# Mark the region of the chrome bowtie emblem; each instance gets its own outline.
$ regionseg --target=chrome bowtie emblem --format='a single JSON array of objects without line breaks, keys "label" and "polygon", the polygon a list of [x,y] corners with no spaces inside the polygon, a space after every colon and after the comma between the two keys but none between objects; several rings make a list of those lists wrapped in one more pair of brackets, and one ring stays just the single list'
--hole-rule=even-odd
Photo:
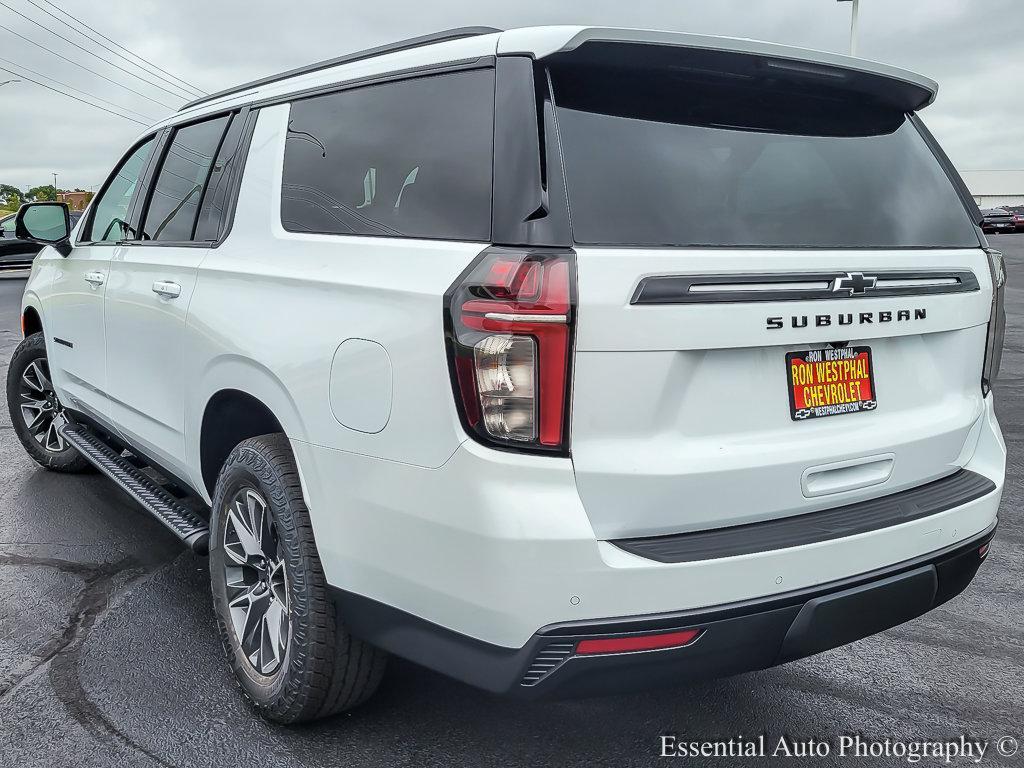
[{"label": "chrome bowtie emblem", "polygon": [[847,292],[851,295],[864,295],[868,289],[874,289],[876,286],[877,278],[874,276],[866,276],[862,273],[858,272],[849,272],[844,276],[840,276],[835,279],[832,286],[832,292]]}]

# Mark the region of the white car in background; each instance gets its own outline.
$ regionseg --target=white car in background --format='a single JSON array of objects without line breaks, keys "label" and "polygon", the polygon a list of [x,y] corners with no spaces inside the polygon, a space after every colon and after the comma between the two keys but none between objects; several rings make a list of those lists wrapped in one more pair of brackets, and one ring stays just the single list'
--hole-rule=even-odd
[{"label": "white car in background", "polygon": [[1006,457],[990,393],[1003,345],[1003,260],[985,244],[978,207],[916,114],[933,100],[937,86],[926,78],[873,62],[751,41],[621,29],[545,27],[513,30],[458,29],[317,64],[203,98],[146,132],[127,152],[72,233],[63,205],[27,205],[18,216],[18,233],[50,244],[35,261],[22,305],[25,339],[10,363],[8,398],[17,433],[36,462],[62,472],[98,466],[197,552],[209,551],[213,598],[228,658],[244,693],[264,716],[289,723],[344,711],[373,693],[391,652],[491,691],[531,697],[593,694],[764,668],[847,643],[914,618],[962,592],[985,558],[997,521]]}]

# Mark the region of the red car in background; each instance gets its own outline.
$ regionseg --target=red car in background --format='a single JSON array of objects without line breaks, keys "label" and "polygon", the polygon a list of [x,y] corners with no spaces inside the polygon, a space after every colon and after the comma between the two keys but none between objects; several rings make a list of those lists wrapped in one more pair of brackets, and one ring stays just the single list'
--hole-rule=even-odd
[{"label": "red car in background", "polygon": [[1013,212],[1013,219],[1015,226],[1015,231],[1019,232],[1024,231],[1024,212],[1018,212]]}]

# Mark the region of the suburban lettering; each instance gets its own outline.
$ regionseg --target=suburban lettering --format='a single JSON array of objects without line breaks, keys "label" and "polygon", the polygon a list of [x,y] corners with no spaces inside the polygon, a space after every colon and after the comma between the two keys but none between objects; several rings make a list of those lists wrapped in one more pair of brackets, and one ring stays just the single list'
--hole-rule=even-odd
[{"label": "suburban lettering", "polygon": [[[926,319],[926,308],[917,308],[912,310],[908,309],[890,310],[871,312],[827,314],[813,315],[815,327],[847,326],[857,324],[889,323],[895,321],[908,321],[912,320],[911,311],[915,320]],[[810,317],[806,315],[792,315],[790,319],[790,326],[796,329],[807,328],[810,324]],[[777,330],[785,327],[785,317],[775,316],[766,318],[766,330]]]}]

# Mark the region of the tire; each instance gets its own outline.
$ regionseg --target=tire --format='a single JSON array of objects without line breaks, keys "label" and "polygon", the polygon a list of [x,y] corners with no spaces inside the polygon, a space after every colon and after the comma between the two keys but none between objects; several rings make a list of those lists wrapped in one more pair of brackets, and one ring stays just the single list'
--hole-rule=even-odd
[{"label": "tire", "polygon": [[35,333],[24,339],[15,350],[9,365],[7,377],[7,402],[14,431],[30,456],[42,467],[58,472],[75,473],[91,469],[89,462],[57,434],[56,429],[66,417],[52,386],[43,333]]},{"label": "tire", "polygon": [[312,720],[349,710],[369,698],[381,682],[387,654],[350,635],[335,611],[317,549],[292,452],[284,434],[272,434],[248,439],[234,448],[219,474],[213,499],[209,559],[213,600],[224,652],[243,694],[264,718],[286,724]]}]

